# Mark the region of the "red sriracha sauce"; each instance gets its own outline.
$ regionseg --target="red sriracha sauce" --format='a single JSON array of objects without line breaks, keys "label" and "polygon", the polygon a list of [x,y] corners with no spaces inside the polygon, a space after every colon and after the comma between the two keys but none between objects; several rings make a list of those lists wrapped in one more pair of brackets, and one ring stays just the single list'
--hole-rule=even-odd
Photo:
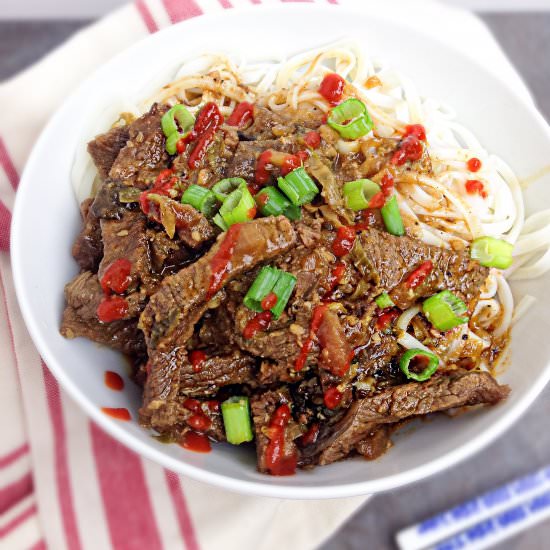
[{"label": "red sriracha sauce", "polygon": [[383,311],[378,317],[376,322],[376,326],[377,330],[382,332],[386,331],[397,317],[399,317],[399,313],[394,309],[387,311]]},{"label": "red sriracha sauce", "polygon": [[384,197],[388,197],[392,195],[394,186],[394,179],[391,173],[386,172],[382,178],[380,187]]},{"label": "red sriracha sauce", "polygon": [[323,78],[318,91],[330,104],[334,105],[340,102],[342,98],[345,86],[345,80],[339,75],[335,73],[329,73]]},{"label": "red sriracha sauce", "polygon": [[127,300],[120,296],[105,296],[97,307],[97,316],[100,322],[107,323],[113,322],[124,318],[127,313],[129,308]]},{"label": "red sriracha sauce", "polygon": [[337,408],[340,403],[342,399],[343,395],[336,386],[334,386],[327,389],[324,393],[323,399],[326,407],[331,410]]},{"label": "red sriracha sauce", "polygon": [[210,441],[207,436],[190,431],[186,433],[183,439],[179,444],[182,447],[188,450],[200,453],[207,453],[211,451],[211,446]]},{"label": "red sriracha sauce", "polygon": [[264,311],[259,313],[247,322],[242,334],[245,339],[250,339],[254,337],[258,332],[264,331],[268,328],[270,324],[272,319],[272,315],[271,311]]},{"label": "red sriracha sauce", "polygon": [[191,351],[189,356],[193,371],[193,372],[197,373],[201,371],[203,362],[205,361],[207,356],[202,350],[198,350]]},{"label": "red sriracha sauce", "polygon": [[101,280],[101,286],[105,294],[110,294],[112,291],[119,294],[124,293],[128,288],[131,282],[130,276],[132,265],[130,261],[124,258],[116,259],[106,270]]},{"label": "red sriracha sauce", "polygon": [[261,306],[264,311],[271,310],[277,303],[278,299],[276,294],[272,292],[268,293],[261,302]]},{"label": "red sriracha sauce", "polygon": [[332,244],[332,250],[334,254],[338,257],[342,257],[346,255],[351,251],[353,247],[355,242],[356,236],[355,227],[343,226],[338,228],[336,237]]},{"label": "red sriracha sauce", "polygon": [[313,423],[308,429],[298,440],[299,444],[303,447],[313,444],[316,442],[319,432],[319,423]]},{"label": "red sriracha sauce", "polygon": [[404,136],[406,137],[411,135],[422,141],[426,141],[426,134],[424,126],[420,124],[414,124],[410,125],[406,125],[405,132]]},{"label": "red sriracha sauce", "polygon": [[123,421],[127,421],[131,420],[131,416],[129,411],[125,408],[116,408],[102,407],[101,409],[103,413],[116,419]]},{"label": "red sriracha sauce", "polygon": [[215,133],[222,124],[224,119],[215,103],[209,101],[202,109],[197,118],[193,130],[188,137],[193,136],[191,139],[198,138],[196,145],[189,157],[188,164],[189,168],[196,169],[204,157],[208,148],[214,139]]},{"label": "red sriracha sauce", "polygon": [[408,161],[415,161],[421,158],[424,150],[423,145],[416,135],[410,134],[403,139],[398,150],[394,152],[391,158],[391,163],[399,166],[404,164]]},{"label": "red sriracha sauce", "polygon": [[294,369],[296,372],[302,370],[305,365],[308,355],[311,350],[313,343],[313,339],[320,327],[324,314],[329,304],[322,304],[317,306],[316,306],[313,312],[310,328],[309,336],[304,343],[295,362]]},{"label": "red sriracha sauce", "polygon": [[270,177],[270,173],[267,169],[267,165],[271,163],[272,153],[269,149],[260,154],[256,162],[255,174],[254,178],[255,182],[259,184],[263,184],[267,183]]},{"label": "red sriracha sauce", "polygon": [[296,455],[285,456],[285,442],[284,433],[291,416],[288,404],[281,404],[275,411],[271,419],[269,426],[270,439],[265,451],[264,460],[265,458],[265,466],[271,475],[282,476],[295,474],[297,459]]},{"label": "red sriracha sauce", "polygon": [[183,403],[183,407],[193,412],[200,412],[202,411],[201,406],[201,402],[195,399],[191,398],[186,398]]},{"label": "red sriracha sauce", "polygon": [[383,207],[385,203],[385,197],[384,192],[380,191],[373,196],[369,202],[369,208],[373,208],[374,209]]},{"label": "red sriracha sauce", "polygon": [[475,157],[471,158],[467,161],[467,167],[469,171],[473,172],[477,172],[481,169],[482,165],[482,164],[481,160]]},{"label": "red sriracha sauce", "polygon": [[235,247],[237,243],[241,227],[241,224],[233,224],[226,233],[225,237],[221,244],[219,249],[212,259],[210,264],[211,274],[209,287],[206,298],[208,300],[220,289],[227,274],[228,269]]},{"label": "red sriracha sauce", "polygon": [[121,376],[117,373],[112,371],[105,371],[104,376],[104,382],[106,386],[110,389],[114,391],[121,391],[124,387],[124,381]]},{"label": "red sriracha sauce", "polygon": [[253,122],[254,118],[254,107],[252,103],[246,102],[240,102],[235,108],[232,113],[226,121],[227,125],[231,126],[235,126],[241,129],[245,128],[248,124]]},{"label": "red sriracha sauce", "polygon": [[302,159],[297,155],[286,155],[281,167],[281,174],[284,176],[302,165]]},{"label": "red sriracha sauce", "polygon": [[320,146],[321,142],[321,137],[319,132],[317,131],[310,131],[304,135],[304,141],[307,146],[313,149],[317,149]]},{"label": "red sriracha sauce", "polygon": [[335,265],[331,273],[328,278],[328,287],[323,298],[326,300],[331,294],[336,287],[340,282],[342,278],[345,273],[346,268],[346,264],[343,262],[339,262],[335,264]]},{"label": "red sriracha sauce", "polygon": [[478,180],[466,180],[465,187],[468,194],[479,194],[483,198],[487,198],[488,195],[484,188],[484,186],[482,182]]},{"label": "red sriracha sauce", "polygon": [[206,415],[202,413],[194,413],[191,417],[187,419],[187,423],[190,427],[199,432],[205,432],[209,429],[211,425],[211,421]]},{"label": "red sriracha sauce", "polygon": [[429,260],[424,262],[409,275],[406,280],[406,286],[411,289],[415,288],[423,282],[433,269],[433,263]]}]

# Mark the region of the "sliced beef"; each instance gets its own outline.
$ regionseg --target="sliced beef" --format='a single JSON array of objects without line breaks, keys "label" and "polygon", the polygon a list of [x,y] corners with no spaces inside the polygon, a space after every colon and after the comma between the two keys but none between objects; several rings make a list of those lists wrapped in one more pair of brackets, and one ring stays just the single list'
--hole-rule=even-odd
[{"label": "sliced beef", "polygon": [[229,355],[209,355],[196,367],[187,362],[180,369],[180,393],[185,395],[198,396],[214,395],[222,386],[253,382],[255,359],[237,350],[233,350]]},{"label": "sliced beef", "polygon": [[[402,309],[408,308],[419,298],[447,289],[455,293],[467,302],[477,297],[480,289],[488,275],[489,270],[470,258],[468,251],[457,252],[429,245],[408,237],[397,237],[371,228],[368,232],[362,232],[358,239],[361,248],[354,248],[354,261],[357,266],[376,288],[388,291],[394,303]],[[405,280],[415,269],[428,260],[432,262],[433,269],[422,283],[413,289],[408,288]]]},{"label": "sliced beef", "polygon": [[[255,433],[258,470],[263,473],[271,473],[277,475],[277,473],[270,470],[266,460],[266,453],[270,440],[266,432],[269,427],[272,417],[279,406],[283,404],[289,404],[290,400],[288,390],[284,387],[277,390],[269,391],[253,396],[251,400],[251,410]],[[292,419],[290,424],[284,431],[284,441],[280,453],[282,463],[286,463],[289,467],[296,464],[298,452],[296,445],[291,436],[291,431],[289,428],[293,423]]]},{"label": "sliced beef", "polygon": [[316,454],[316,460],[320,465],[332,463],[345,457],[352,451],[356,444],[370,434],[378,425],[398,422],[407,418],[447,410],[452,408],[482,404],[495,404],[508,396],[510,390],[508,386],[500,385],[489,373],[476,371],[452,371],[435,375],[426,383],[413,382],[388,388],[375,395],[353,402],[342,421],[327,433],[323,433],[315,447],[307,451],[309,455]]},{"label": "sliced beef", "polygon": [[60,331],[62,335],[68,338],[83,337],[132,355],[144,352],[145,348],[143,334],[138,330],[135,318],[143,307],[143,301],[137,292],[127,297],[129,308],[126,320],[122,320],[111,323],[101,323],[97,318],[97,308],[104,296],[96,275],[89,272],[83,272],[65,286],[66,307],[64,311]]},{"label": "sliced beef", "polygon": [[211,284],[213,280],[212,261],[221,257],[219,253],[226,238],[234,239],[231,254],[224,270],[223,283],[219,287],[262,262],[267,261],[288,250],[295,242],[296,236],[288,219],[282,216],[277,218],[262,218],[238,226],[235,230],[222,234],[206,255],[179,272],[164,279],[158,290],[152,297],[142,315],[140,322],[150,349],[169,349],[178,344],[184,345],[193,332],[194,326],[207,309]]},{"label": "sliced beef", "polygon": [[175,203],[176,207],[176,223],[177,233],[182,242],[192,248],[200,248],[212,241],[217,236],[218,232],[205,216],[190,205],[178,203]]},{"label": "sliced beef", "polygon": [[169,157],[165,149],[166,140],[161,127],[161,116],[170,108],[165,105],[154,104],[149,112],[132,122],[128,128],[129,138],[125,147],[120,151],[109,172],[109,176],[112,180],[123,182],[127,185],[133,185],[143,189],[149,187],[155,180],[160,171],[168,167]]},{"label": "sliced beef", "polygon": [[88,143],[87,149],[98,171],[99,175],[102,179],[107,179],[112,166],[120,152],[125,146],[130,137],[130,132],[128,126],[117,126],[104,133],[97,136],[93,140]]},{"label": "sliced beef", "polygon": [[72,254],[82,271],[88,271],[97,272],[103,253],[103,244],[101,238],[100,220],[93,214],[90,208],[94,199],[85,199],[81,205],[81,212],[83,223],[83,227],[75,241],[72,248]]},{"label": "sliced beef", "polygon": [[129,293],[141,284],[147,286],[151,281],[151,267],[149,253],[149,245],[146,228],[146,217],[139,211],[132,211],[126,210],[120,220],[101,220],[101,230],[104,249],[104,255],[99,267],[98,278],[102,279],[107,269],[116,261],[122,259],[128,260],[131,264],[130,283],[128,289]]},{"label": "sliced beef", "polygon": [[292,128],[288,126],[288,122],[278,114],[266,108],[254,105],[254,120],[252,125],[245,129],[239,131],[239,137],[243,140],[250,141],[276,139],[282,135],[290,132]]},{"label": "sliced beef", "polygon": [[170,239],[166,234],[164,230],[158,231],[151,229],[147,229],[147,236],[151,259],[151,263],[154,271],[159,274],[169,273],[176,268],[181,267],[191,259],[191,254],[185,245],[178,239]]},{"label": "sliced beef", "polygon": [[119,193],[127,187],[120,183],[108,180],[102,184],[97,193],[90,208],[90,213],[94,215],[96,218],[107,219],[120,219],[127,210],[127,206],[119,201]]},{"label": "sliced beef", "polygon": [[384,454],[392,445],[390,437],[393,430],[393,425],[389,424],[377,425],[367,436],[355,445],[355,450],[367,460],[375,460]]}]

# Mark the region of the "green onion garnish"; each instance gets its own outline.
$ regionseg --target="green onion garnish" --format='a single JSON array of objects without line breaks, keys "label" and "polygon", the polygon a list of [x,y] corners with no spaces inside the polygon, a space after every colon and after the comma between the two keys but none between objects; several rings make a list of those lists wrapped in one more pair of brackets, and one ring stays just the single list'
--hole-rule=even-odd
[{"label": "green onion garnish", "polygon": [[242,178],[236,177],[219,180],[212,188],[212,191],[217,199],[222,202],[234,191],[238,189],[243,187],[247,187],[247,182]]},{"label": "green onion garnish", "polygon": [[393,301],[391,299],[387,292],[383,292],[383,293],[376,297],[375,300],[376,305],[377,304],[378,308],[383,309],[387,308],[392,307],[395,305]]},{"label": "green onion garnish", "polygon": [[296,277],[284,271],[280,271],[279,277],[272,290],[272,291],[277,297],[277,303],[270,309],[275,319],[278,319],[284,310],[296,284]]},{"label": "green onion garnish", "polygon": [[292,220],[297,220],[301,218],[301,208],[290,203],[290,202],[278,189],[273,186],[269,186],[263,188],[259,193],[255,195],[255,200],[259,207],[261,213],[265,216],[275,216],[284,215]]},{"label": "green onion garnish", "polygon": [[467,312],[467,307],[463,301],[448,290],[445,290],[426,299],[422,306],[424,314],[433,326],[441,331],[447,331],[461,324],[468,322],[469,318],[463,315]]},{"label": "green onion garnish", "polygon": [[224,201],[219,211],[219,213],[228,227],[234,224],[250,221],[255,216],[256,210],[256,204],[253,198],[246,186],[245,187],[239,188],[231,192]]},{"label": "green onion garnish", "polygon": [[396,196],[394,195],[381,207],[381,213],[386,229],[391,235],[402,236],[405,234],[405,230],[402,218],[399,209]]},{"label": "green onion garnish", "polygon": [[475,239],[472,244],[470,252],[471,258],[476,260],[482,265],[488,267],[494,267],[500,269],[507,269],[512,264],[512,260],[513,245],[503,240],[487,236]]},{"label": "green onion garnish", "polygon": [[[399,365],[400,368],[407,378],[410,379],[421,382],[428,380],[433,375],[437,369],[439,364],[439,358],[431,352],[420,349],[410,349],[405,352],[401,358]],[[415,357],[425,358],[429,361],[425,369],[419,373],[410,370],[411,362]]]},{"label": "green onion garnish", "polygon": [[181,199],[181,204],[188,204],[192,206],[197,210],[198,210],[208,217],[212,217],[217,211],[217,201],[212,191],[198,185],[193,184],[185,191]]},{"label": "green onion garnish", "polygon": [[354,98],[350,98],[332,109],[327,120],[328,125],[337,131],[343,138],[353,140],[362,137],[371,131],[373,127],[373,123],[371,118],[364,103],[359,100]]},{"label": "green onion garnish", "polygon": [[319,190],[314,182],[303,167],[298,167],[283,178],[281,177],[278,178],[278,185],[294,206],[300,206],[311,201],[319,192]]},{"label": "green onion garnish", "polygon": [[223,231],[228,231],[229,227],[222,217],[219,212],[214,216],[212,221]]},{"label": "green onion garnish", "polygon": [[223,420],[227,441],[231,444],[236,445],[253,440],[253,434],[250,416],[250,409],[248,397],[242,396],[234,396],[221,403],[221,408]]},{"label": "green onion garnish", "polygon": [[375,195],[381,191],[380,186],[374,182],[368,179],[361,179],[354,181],[346,182],[343,187],[343,194],[347,208],[356,211],[363,210],[369,207],[369,202]]},{"label": "green onion garnish", "polygon": [[270,310],[276,320],[278,319],[285,308],[296,283],[296,277],[279,269],[268,266],[264,266],[259,273],[250,287],[243,300],[244,305],[253,311],[258,312],[263,312],[262,301],[268,294],[273,293],[277,296],[277,302]]},{"label": "green onion garnish", "polygon": [[173,107],[162,116],[161,125],[163,132],[167,139],[166,142],[166,149],[169,154],[175,154],[177,151],[177,142],[188,134],[192,130],[195,120],[192,114],[182,105],[178,104]]}]

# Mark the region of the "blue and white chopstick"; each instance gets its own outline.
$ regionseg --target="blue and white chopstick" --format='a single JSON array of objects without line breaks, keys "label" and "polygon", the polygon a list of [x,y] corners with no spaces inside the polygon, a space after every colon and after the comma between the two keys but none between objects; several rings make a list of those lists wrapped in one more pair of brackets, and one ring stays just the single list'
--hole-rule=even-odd
[{"label": "blue and white chopstick", "polygon": [[444,512],[399,532],[396,537],[400,550],[453,550],[457,549],[480,550],[493,545],[537,523],[550,516],[550,465],[544,468],[485,493],[474,499],[467,501]]}]

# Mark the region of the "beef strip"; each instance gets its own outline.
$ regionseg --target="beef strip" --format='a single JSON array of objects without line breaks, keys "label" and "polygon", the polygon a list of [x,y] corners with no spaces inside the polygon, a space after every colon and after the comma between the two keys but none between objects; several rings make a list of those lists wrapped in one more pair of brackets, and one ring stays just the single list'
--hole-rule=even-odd
[{"label": "beef strip", "polygon": [[127,297],[129,307],[125,319],[111,323],[101,323],[97,318],[97,308],[104,296],[101,286],[96,275],[90,272],[83,272],[65,286],[66,307],[64,311],[60,331],[62,335],[68,338],[84,337],[128,354],[134,354],[143,353],[145,349],[143,334],[138,330],[135,318],[143,307],[143,296],[138,293],[134,293]]},{"label": "beef strip", "polygon": [[[256,395],[251,398],[251,412],[254,426],[257,457],[257,466],[259,471],[263,473],[269,472],[266,462],[266,450],[269,443],[269,439],[265,433],[265,428],[269,427],[271,418],[278,406],[284,403],[290,403],[289,393],[286,387]],[[282,455],[283,459],[291,459],[297,456],[298,451],[294,441],[289,437],[288,428],[285,432],[284,444]]]},{"label": "beef strip", "polygon": [[356,444],[367,436],[380,424],[395,423],[407,418],[447,410],[452,408],[482,404],[495,404],[508,396],[510,390],[508,386],[500,385],[488,372],[457,370],[434,375],[428,382],[423,383],[413,382],[388,388],[370,397],[354,401],[342,421],[320,436],[317,443],[303,455],[311,457],[315,456],[314,462],[322,465],[331,463],[348,456]]},{"label": "beef strip", "polygon": [[107,219],[120,219],[128,209],[125,204],[119,203],[119,192],[127,187],[122,184],[107,179],[101,186],[97,192],[89,210],[96,218]]},{"label": "beef strip", "polygon": [[166,270],[171,271],[175,268],[181,267],[190,260],[191,254],[185,245],[178,239],[170,239],[164,230],[157,231],[153,229],[147,229],[147,236],[151,259],[151,263],[154,271],[159,274],[164,274]]},{"label": "beef strip", "polygon": [[120,259],[128,260],[131,264],[130,281],[128,291],[132,291],[142,284],[146,287],[151,283],[151,264],[149,254],[149,243],[146,230],[146,217],[139,211],[132,211],[126,210],[120,220],[101,220],[101,230],[104,247],[104,255],[99,267],[98,278],[102,279],[107,269],[116,261]]},{"label": "beef strip", "polygon": [[107,179],[112,166],[120,152],[125,146],[130,137],[130,132],[128,126],[118,126],[110,129],[108,132],[96,136],[93,140],[88,143],[87,149],[98,171],[99,176],[103,179]]},{"label": "beef strip", "polygon": [[192,396],[198,396],[215,395],[220,387],[233,384],[249,383],[254,381],[254,371],[255,359],[237,350],[225,355],[209,355],[197,366],[198,372],[188,361],[180,368],[180,394]]},{"label": "beef strip", "polygon": [[[402,309],[407,309],[419,298],[447,289],[455,293],[468,303],[478,296],[480,288],[488,276],[489,270],[470,258],[468,251],[457,252],[429,245],[408,237],[397,237],[371,228],[368,232],[362,232],[358,238],[363,256],[363,266],[357,259],[357,247],[353,252],[356,265],[378,290],[387,290],[396,305]],[[422,283],[413,289],[408,288],[405,282],[406,277],[424,262],[430,260],[433,264],[433,269]]]},{"label": "beef strip", "polygon": [[82,271],[88,271],[97,272],[103,253],[103,243],[101,239],[101,232],[99,219],[95,216],[91,210],[93,199],[90,198],[83,201],[80,208],[84,226],[75,241],[72,248],[72,254]]},{"label": "beef strip", "polygon": [[154,104],[149,112],[132,122],[128,127],[129,137],[127,144],[119,153],[109,172],[109,177],[114,180],[123,182],[127,185],[133,185],[142,189],[149,187],[155,180],[160,171],[168,167],[169,157],[165,149],[166,140],[161,127],[161,116],[170,108],[165,105]]},{"label": "beef strip", "polygon": [[192,248],[200,248],[212,241],[217,236],[218,232],[205,216],[190,205],[182,204],[175,202],[176,211],[176,227],[179,238],[188,246]]},{"label": "beef strip", "polygon": [[[222,244],[229,233],[223,233],[205,256],[179,272],[164,279],[158,291],[152,297],[142,315],[140,322],[150,349],[169,349],[176,344],[184,344],[192,334],[194,326],[209,306],[207,300],[212,276],[211,263],[218,253]],[[224,284],[260,263],[271,259],[284,252],[294,245],[296,237],[293,229],[287,218],[281,216],[276,218],[271,217],[258,219],[241,225],[224,279]]]},{"label": "beef strip", "polygon": [[[239,138],[245,141],[251,141],[275,139],[284,133],[289,133],[293,129],[288,127],[288,122],[278,114],[266,108],[254,105],[254,117],[253,124],[247,128],[239,131]],[[273,130],[275,127],[275,134]]]},{"label": "beef strip", "polygon": [[355,447],[356,451],[360,454],[367,460],[375,460],[381,456],[391,447],[392,443],[390,437],[394,428],[392,424],[384,424],[375,427],[371,432],[367,434],[365,438],[358,442]]},{"label": "beef strip", "polygon": [[[181,383],[180,368],[188,362],[184,346],[193,333],[195,325],[208,308],[208,296],[212,275],[211,264],[229,233],[225,233],[219,237],[208,253],[190,266],[164,279],[159,289],[151,298],[140,319],[140,326],[144,333],[149,351],[151,370],[144,392],[144,404],[141,410],[142,417],[147,419],[152,413],[158,417],[152,420],[158,427],[170,422],[170,418],[174,415]],[[288,219],[282,216],[255,220],[240,226],[224,279],[224,284],[260,263],[271,259],[289,249],[295,242],[296,236]]]}]

